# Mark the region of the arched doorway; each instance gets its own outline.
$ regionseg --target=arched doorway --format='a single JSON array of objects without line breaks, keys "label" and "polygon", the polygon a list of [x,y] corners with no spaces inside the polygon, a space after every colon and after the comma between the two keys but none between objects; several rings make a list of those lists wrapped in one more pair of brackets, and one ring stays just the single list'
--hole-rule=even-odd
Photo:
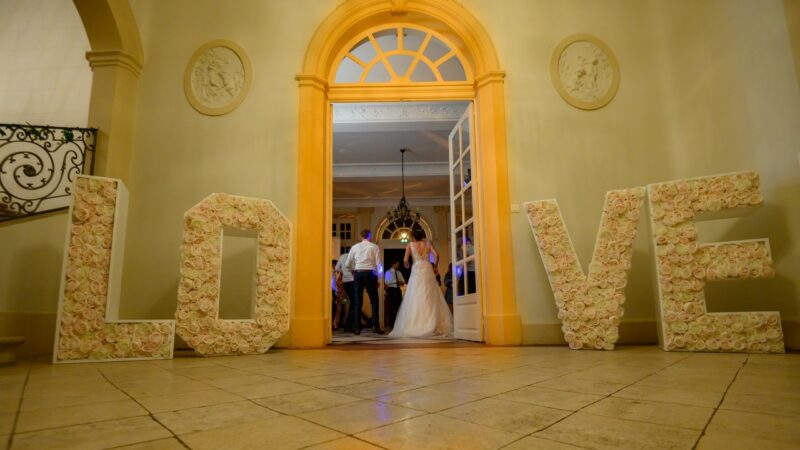
[{"label": "arched doorway", "polygon": [[135,107],[138,78],[143,65],[144,54],[137,26],[128,1],[101,0],[73,0],[83,23],[92,49],[85,55],[93,71],[88,126],[99,129],[96,145],[95,174],[104,176],[119,178],[127,183],[133,144]]},{"label": "arched doorway", "polygon": [[[348,0],[332,12],[318,28],[307,50],[302,73],[297,76],[300,94],[298,152],[298,208],[295,234],[294,279],[309,280],[295,287],[291,329],[291,346],[296,347],[321,347],[330,341],[329,308],[330,235],[332,206],[331,102],[352,102],[466,100],[474,102],[477,133],[475,137],[481,151],[476,154],[476,178],[480,179],[480,190],[475,194],[479,237],[485,250],[480,254],[480,265],[485,268],[477,281],[482,291],[484,338],[489,344],[512,345],[521,343],[521,326],[515,298],[511,236],[505,127],[504,77],[491,41],[480,23],[456,2],[429,0]],[[398,76],[387,61],[390,56],[404,56],[400,53],[386,53],[374,63],[357,57],[349,60],[367,70],[383,63],[389,76],[364,84],[366,73],[355,82],[349,79],[337,79],[339,65],[366,35],[375,40],[374,32],[397,27],[426,30],[447,43],[463,64],[464,79],[447,81],[437,77],[435,82],[418,82],[413,79],[413,69],[408,69],[405,76]]]}]

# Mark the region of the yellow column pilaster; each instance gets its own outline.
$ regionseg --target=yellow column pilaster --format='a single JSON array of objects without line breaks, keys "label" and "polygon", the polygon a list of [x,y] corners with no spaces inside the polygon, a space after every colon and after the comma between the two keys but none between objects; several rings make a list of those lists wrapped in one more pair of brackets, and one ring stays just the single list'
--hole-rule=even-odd
[{"label": "yellow column pilaster", "polygon": [[141,64],[136,58],[122,51],[92,51],[85,53],[93,72],[93,76],[88,124],[99,130],[95,149],[94,174],[121,179],[128,182],[133,146],[134,119],[137,87]]},{"label": "yellow column pilaster", "polygon": [[330,272],[331,250],[324,233],[320,233],[320,226],[330,234],[332,218],[331,202],[324,201],[330,194],[332,163],[329,159],[332,153],[326,151],[330,123],[328,106],[325,94],[326,83],[317,77],[299,75],[297,79],[299,84],[300,102],[298,156],[297,213],[294,236],[294,292],[290,334],[292,347],[323,347],[330,341],[329,308],[331,301]]},{"label": "yellow column pilaster", "polygon": [[477,135],[479,146],[478,156],[480,175],[481,214],[483,227],[481,234],[481,281],[485,323],[485,342],[496,345],[521,345],[521,322],[516,303],[513,256],[511,234],[508,165],[506,142],[504,91],[504,72],[497,71],[485,74],[476,80]]}]

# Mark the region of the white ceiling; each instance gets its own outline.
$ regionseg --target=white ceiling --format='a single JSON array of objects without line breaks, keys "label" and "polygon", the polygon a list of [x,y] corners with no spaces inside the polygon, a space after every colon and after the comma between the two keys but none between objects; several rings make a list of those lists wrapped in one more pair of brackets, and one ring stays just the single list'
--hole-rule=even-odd
[{"label": "white ceiling", "polygon": [[337,203],[354,201],[399,200],[400,195],[401,155],[399,149],[405,148],[406,197],[410,200],[416,198],[427,203],[444,203],[449,194],[448,161],[448,135],[466,108],[468,102],[405,103],[335,104],[333,114],[334,183],[333,194]]}]

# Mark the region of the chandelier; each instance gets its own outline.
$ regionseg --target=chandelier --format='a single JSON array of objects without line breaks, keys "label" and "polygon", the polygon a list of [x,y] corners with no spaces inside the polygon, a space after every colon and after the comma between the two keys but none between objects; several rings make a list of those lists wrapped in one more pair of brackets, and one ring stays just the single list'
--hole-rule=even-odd
[{"label": "chandelier", "polygon": [[404,154],[407,149],[401,147],[401,176],[402,196],[398,204],[394,209],[390,209],[386,215],[386,220],[390,223],[396,224],[399,228],[403,228],[400,233],[400,241],[407,244],[412,229],[420,227],[420,216],[419,211],[412,212],[410,207],[405,197],[404,182]]}]

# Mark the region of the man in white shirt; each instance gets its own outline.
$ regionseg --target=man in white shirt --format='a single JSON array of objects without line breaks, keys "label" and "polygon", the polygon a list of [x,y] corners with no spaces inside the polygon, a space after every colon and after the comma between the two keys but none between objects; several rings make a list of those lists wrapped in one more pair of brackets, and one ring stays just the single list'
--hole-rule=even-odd
[{"label": "man in white shirt", "polygon": [[402,301],[402,292],[401,287],[406,283],[403,274],[398,270],[400,267],[400,260],[393,261],[390,269],[385,272],[384,277],[384,284],[388,306],[387,311],[387,324],[392,327],[393,326]]},{"label": "man in white shirt", "polygon": [[352,331],[354,322],[352,318],[354,310],[352,306],[355,297],[353,289],[354,289],[354,276],[352,270],[347,267],[347,261],[350,253],[343,253],[340,257],[335,268],[335,272],[341,273],[344,290],[347,297],[350,303],[350,307],[346,308],[347,312],[346,316],[343,320],[342,326],[344,327],[345,331]]},{"label": "man in white shirt", "polygon": [[353,313],[355,334],[361,335],[361,313],[363,293],[366,288],[372,308],[372,324],[374,332],[378,334],[383,334],[379,322],[379,298],[377,288],[377,275],[381,265],[380,250],[378,246],[370,241],[372,234],[369,229],[363,229],[361,233],[362,241],[351,247],[345,266],[354,272],[354,296],[352,308],[355,308]]}]

